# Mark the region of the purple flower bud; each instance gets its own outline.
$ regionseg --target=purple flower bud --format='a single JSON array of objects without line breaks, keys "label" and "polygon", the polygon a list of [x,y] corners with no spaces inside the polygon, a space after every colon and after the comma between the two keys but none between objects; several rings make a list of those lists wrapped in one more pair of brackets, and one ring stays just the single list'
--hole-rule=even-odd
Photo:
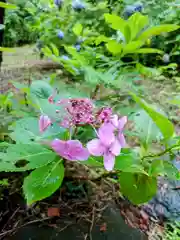
[{"label": "purple flower bud", "polygon": [[54,0],[54,4],[59,7],[62,5],[63,1],[64,0]]},{"label": "purple flower bud", "polygon": [[72,6],[74,10],[80,10],[85,9],[85,4],[79,0],[75,0],[72,2]]},{"label": "purple flower bud", "polygon": [[169,63],[170,59],[170,58],[169,54],[164,54],[164,57],[163,55],[162,59],[164,63]]},{"label": "purple flower bud", "polygon": [[70,59],[67,55],[63,55],[60,57],[64,60],[70,60]]},{"label": "purple flower bud", "polygon": [[124,15],[127,17],[129,17],[135,13],[135,7],[133,5],[130,5],[126,6],[126,7],[124,11]]},{"label": "purple flower bud", "polygon": [[64,37],[64,33],[60,30],[59,30],[57,35],[59,39],[63,39]]},{"label": "purple flower bud", "polygon": [[143,8],[143,4],[140,2],[138,2],[133,5],[135,7],[135,11],[138,12],[142,12]]},{"label": "purple flower bud", "polygon": [[80,44],[76,44],[75,47],[78,52],[81,50],[81,45]]}]

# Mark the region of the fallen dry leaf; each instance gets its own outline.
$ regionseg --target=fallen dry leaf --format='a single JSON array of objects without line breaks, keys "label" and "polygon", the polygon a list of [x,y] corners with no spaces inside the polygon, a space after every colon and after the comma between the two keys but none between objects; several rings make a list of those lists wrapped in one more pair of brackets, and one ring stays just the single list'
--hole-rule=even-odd
[{"label": "fallen dry leaf", "polygon": [[108,224],[104,223],[100,226],[100,231],[102,232],[106,232],[107,230],[107,225]]},{"label": "fallen dry leaf", "polygon": [[48,209],[47,213],[48,217],[55,217],[55,216],[59,217],[60,215],[60,209],[55,207],[54,208],[52,207],[53,208],[48,208]]}]

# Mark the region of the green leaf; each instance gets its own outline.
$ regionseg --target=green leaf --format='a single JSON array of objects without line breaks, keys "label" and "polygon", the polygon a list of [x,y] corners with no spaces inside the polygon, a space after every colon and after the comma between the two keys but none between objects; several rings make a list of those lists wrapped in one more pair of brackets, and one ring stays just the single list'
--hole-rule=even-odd
[{"label": "green leaf", "polygon": [[131,94],[133,98],[139,105],[142,108],[146,111],[155,123],[162,133],[165,139],[168,139],[172,137],[174,133],[174,127],[172,123],[163,115],[160,113],[156,111],[151,107],[144,101],[133,93],[131,93]]},{"label": "green leaf", "polygon": [[134,53],[144,54],[153,53],[164,54],[164,52],[158,49],[150,48],[140,48],[142,49],[135,50]]},{"label": "green leaf", "polygon": [[52,53],[57,57],[59,57],[59,51],[55,44],[51,43],[50,45],[52,49]]},{"label": "green leaf", "polygon": [[151,37],[153,36],[160,35],[160,34],[169,32],[174,31],[180,28],[180,26],[173,24],[161,24],[163,25],[155,26],[154,26],[148,29],[141,34],[138,38],[140,40],[146,40]]},{"label": "green leaf", "polygon": [[30,90],[31,94],[32,94],[38,98],[47,99],[48,99],[49,96],[53,93],[53,89],[47,82],[39,80],[35,81],[33,81],[30,87]]},{"label": "green leaf", "polygon": [[128,22],[128,26],[130,27],[131,35],[131,40],[135,39],[139,32],[146,26],[147,26],[149,21],[148,16],[145,16],[138,12],[134,14],[130,16],[130,17],[127,22]]},{"label": "green leaf", "polygon": [[123,53],[124,55],[129,53],[133,53],[136,52],[137,48],[138,50],[143,44],[144,46],[144,42],[140,41],[133,41],[129,43],[124,46],[123,47]]},{"label": "green leaf", "polygon": [[104,14],[105,20],[108,24],[111,24],[111,28],[115,29],[116,30],[120,30],[124,35],[124,29],[126,25],[127,24],[125,20],[120,17],[116,15],[110,14]]},{"label": "green leaf", "polygon": [[170,179],[176,180],[178,178],[179,174],[179,172],[177,168],[170,162],[163,160],[154,160],[151,165],[149,172],[150,175],[155,177],[160,176],[165,176],[169,178]]},{"label": "green leaf", "polygon": [[62,163],[57,162],[53,163],[37,169],[32,172],[29,176],[24,179],[23,187],[23,191],[28,205],[30,205],[37,201],[39,201],[50,196],[61,186],[64,176],[64,167]]},{"label": "green leaf", "polygon": [[119,175],[120,189],[124,196],[125,196],[134,204],[142,204],[147,202],[156,194],[157,190],[157,179],[153,177],[149,177],[149,176],[143,174],[139,174],[127,173],[124,172],[120,174]]},{"label": "green leaf", "polygon": [[120,54],[122,51],[122,46],[119,42],[118,44],[115,40],[110,40],[106,45],[107,48],[109,52],[110,52],[114,55]]},{"label": "green leaf", "polygon": [[125,153],[121,153],[120,155],[116,157],[115,163],[115,167],[114,168],[123,172],[140,173],[148,174],[144,171],[144,169],[142,165],[141,165],[137,155],[135,153],[131,152],[126,154]]},{"label": "green leaf", "polygon": [[80,36],[82,34],[83,26],[79,23],[78,23],[73,27],[73,31],[76,36]]},{"label": "green leaf", "polygon": [[[52,151],[38,144],[33,143],[29,144],[25,144],[21,143],[22,144],[16,144],[10,145],[7,149],[5,154],[3,158],[3,162],[4,164],[9,163],[11,164],[12,171],[22,171],[29,170],[41,167],[46,165],[51,162],[55,159],[57,155]],[[0,171],[7,171],[1,167]]]},{"label": "green leaf", "polygon": [[138,136],[142,142],[143,143],[146,145],[153,142],[154,141],[160,140],[162,137],[162,135],[159,129],[153,121],[151,117],[150,117],[146,111],[142,110],[139,110],[141,111],[135,113],[132,117],[135,124],[134,125],[135,130],[138,134]]},{"label": "green leaf", "polygon": [[108,42],[109,40],[109,38],[103,35],[98,36],[95,40],[95,44],[98,45],[102,42]]},{"label": "green leaf", "polygon": [[86,165],[94,166],[98,167],[102,167],[103,165],[103,159],[100,157],[92,157],[92,156],[86,161],[79,161],[79,163]]},{"label": "green leaf", "polygon": [[16,143],[26,143],[26,144],[34,142],[38,135],[40,135],[38,123],[38,119],[33,117],[27,117],[18,120],[9,127],[9,131],[10,130],[14,132],[10,133],[10,136],[12,140],[16,141]]},{"label": "green leaf", "polygon": [[4,52],[8,52],[13,53],[16,51],[12,48],[10,48],[0,47],[0,51]]},{"label": "green leaf", "polygon": [[0,3],[0,8],[11,9],[16,9],[17,7],[17,6],[12,4],[1,2]]}]

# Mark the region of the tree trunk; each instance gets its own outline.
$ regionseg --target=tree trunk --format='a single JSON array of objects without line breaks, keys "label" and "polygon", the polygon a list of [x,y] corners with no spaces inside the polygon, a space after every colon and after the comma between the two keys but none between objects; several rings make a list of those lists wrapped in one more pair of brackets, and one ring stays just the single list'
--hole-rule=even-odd
[{"label": "tree trunk", "polygon": [[[4,24],[5,14],[5,8],[0,8],[0,24]],[[0,32],[0,47],[3,46],[3,41],[4,33],[4,29],[1,29]],[[2,63],[3,59],[3,55],[1,50],[0,53],[0,68]],[[7,0],[2,0],[0,1],[5,3],[6,1]]]}]

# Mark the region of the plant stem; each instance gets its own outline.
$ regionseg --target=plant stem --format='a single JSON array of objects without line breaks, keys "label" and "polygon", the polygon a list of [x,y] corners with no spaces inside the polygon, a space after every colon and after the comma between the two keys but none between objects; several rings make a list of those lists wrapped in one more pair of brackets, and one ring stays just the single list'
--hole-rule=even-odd
[{"label": "plant stem", "polygon": [[177,144],[172,146],[168,148],[167,148],[163,151],[156,154],[147,155],[142,157],[142,161],[143,160],[147,158],[150,158],[159,157],[164,155],[169,152],[170,152],[175,148],[180,147],[180,144]]}]

